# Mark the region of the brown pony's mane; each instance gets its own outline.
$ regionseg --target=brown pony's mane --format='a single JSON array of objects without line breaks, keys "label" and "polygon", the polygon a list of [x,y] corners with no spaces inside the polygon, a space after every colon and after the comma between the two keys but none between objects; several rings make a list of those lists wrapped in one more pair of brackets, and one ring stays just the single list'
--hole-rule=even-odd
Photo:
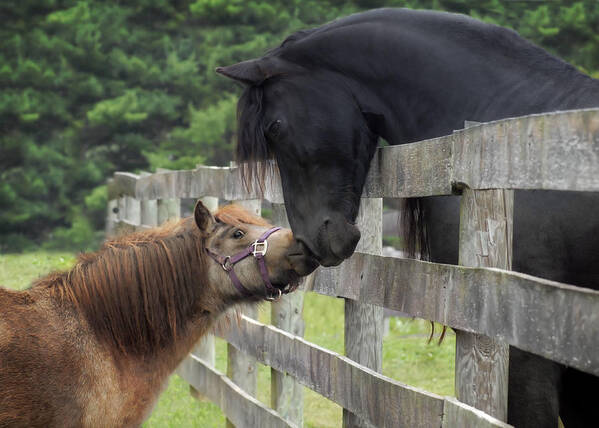
[{"label": "brown pony's mane", "polygon": [[[81,254],[71,271],[53,273],[37,281],[31,289],[47,288],[53,296],[61,302],[72,305],[82,313],[99,340],[109,344],[116,350],[126,354],[142,355],[173,345],[178,337],[185,334],[186,323],[195,313],[216,310],[204,306],[210,303],[200,298],[206,289],[207,259],[204,249],[205,240],[190,217],[146,231],[134,233],[105,242],[97,252]],[[231,205],[222,208],[214,215],[221,222],[234,225],[245,223],[261,225],[267,224],[262,218],[252,215],[239,206]]]}]

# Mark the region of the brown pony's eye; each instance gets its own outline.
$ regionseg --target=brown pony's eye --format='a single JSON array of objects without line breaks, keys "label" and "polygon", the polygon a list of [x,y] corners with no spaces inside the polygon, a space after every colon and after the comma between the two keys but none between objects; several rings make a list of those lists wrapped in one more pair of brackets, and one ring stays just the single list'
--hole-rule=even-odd
[{"label": "brown pony's eye", "polygon": [[245,234],[242,230],[238,229],[233,232],[232,237],[235,239],[241,239]]}]

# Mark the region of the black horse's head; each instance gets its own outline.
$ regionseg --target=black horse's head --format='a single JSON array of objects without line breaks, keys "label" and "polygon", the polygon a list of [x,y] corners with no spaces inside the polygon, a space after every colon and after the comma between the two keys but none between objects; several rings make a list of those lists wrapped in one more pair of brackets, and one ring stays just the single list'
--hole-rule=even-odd
[{"label": "black horse's head", "polygon": [[275,157],[280,172],[286,208],[291,227],[298,242],[324,266],[336,265],[352,254],[361,235],[354,223],[358,212],[360,198],[370,162],[376,148],[377,137],[369,128],[366,118],[351,91],[338,74],[328,71],[306,69],[271,55],[218,69],[221,74],[248,85],[238,103],[238,134],[237,161],[250,163]]}]

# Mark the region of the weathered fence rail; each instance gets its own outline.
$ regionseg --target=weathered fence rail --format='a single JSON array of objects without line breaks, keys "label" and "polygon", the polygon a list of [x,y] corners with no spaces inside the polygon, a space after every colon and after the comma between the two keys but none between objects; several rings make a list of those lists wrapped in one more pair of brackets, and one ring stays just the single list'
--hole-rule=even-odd
[{"label": "weathered fence rail", "polygon": [[[346,426],[424,427],[503,426],[507,413],[507,360],[509,344],[599,376],[599,292],[509,271],[511,259],[513,189],[538,189],[599,192],[599,108],[528,116],[477,125],[434,140],[377,149],[366,184],[358,223],[364,233],[356,254],[337,268],[319,269],[310,280],[310,291],[346,299],[346,348],[351,350],[345,357],[302,340],[302,318],[290,314],[289,308],[301,306],[301,293],[273,308],[273,322],[286,330],[263,324],[245,316],[224,335],[230,345],[229,374],[238,384],[215,371],[212,363],[191,355],[180,368],[180,373],[199,393],[217,403],[235,426],[302,426],[301,408],[290,408],[288,394],[301,394],[294,380],[338,403],[348,411],[343,420]],[[188,171],[167,171],[144,175],[116,173],[110,183],[107,229],[150,227],[180,215],[180,199],[211,196],[226,201],[264,198],[274,203],[278,223],[286,223],[278,174],[268,175],[263,193],[246,192],[236,168],[199,167]],[[495,418],[455,399],[439,396],[398,382],[379,374],[382,342],[379,324],[382,307],[399,310],[414,316],[442,323],[458,330],[456,361],[456,391],[459,399],[490,414]],[[380,232],[381,198],[448,195],[462,192],[460,247],[460,266],[380,256]],[[273,410],[254,400],[255,376],[251,369],[254,359],[273,367]],[[474,256],[481,251],[487,255],[482,262]],[[245,369],[237,367],[242,358]]]},{"label": "weathered fence rail", "polygon": [[[597,191],[599,187],[597,133],[599,129],[599,109],[581,110],[533,115],[482,124],[455,132],[451,135],[416,143],[379,148],[373,160],[363,193],[363,198],[395,198],[452,195],[456,186],[466,186],[472,190],[491,189],[532,189],[586,191]],[[115,173],[112,197],[130,196],[139,199],[194,198],[211,195],[227,200],[254,199],[264,198],[274,203],[283,203],[282,192],[277,177],[269,176],[263,194],[246,192],[236,168],[203,166],[195,170],[171,171],[137,177],[130,173]]]}]

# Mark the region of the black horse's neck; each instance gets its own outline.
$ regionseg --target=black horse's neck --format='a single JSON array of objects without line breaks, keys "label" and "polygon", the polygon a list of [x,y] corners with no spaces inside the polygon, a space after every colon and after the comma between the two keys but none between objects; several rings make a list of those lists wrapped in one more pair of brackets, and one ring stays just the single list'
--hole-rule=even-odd
[{"label": "black horse's neck", "polygon": [[521,38],[513,31],[480,22],[461,15],[392,9],[382,9],[345,18],[322,27],[296,35],[272,53],[290,61],[302,64],[313,73],[325,72],[338,74],[348,85],[374,131],[393,145],[444,135],[463,127],[464,120],[487,121],[539,112],[599,106],[599,82],[579,72],[573,67]]}]

